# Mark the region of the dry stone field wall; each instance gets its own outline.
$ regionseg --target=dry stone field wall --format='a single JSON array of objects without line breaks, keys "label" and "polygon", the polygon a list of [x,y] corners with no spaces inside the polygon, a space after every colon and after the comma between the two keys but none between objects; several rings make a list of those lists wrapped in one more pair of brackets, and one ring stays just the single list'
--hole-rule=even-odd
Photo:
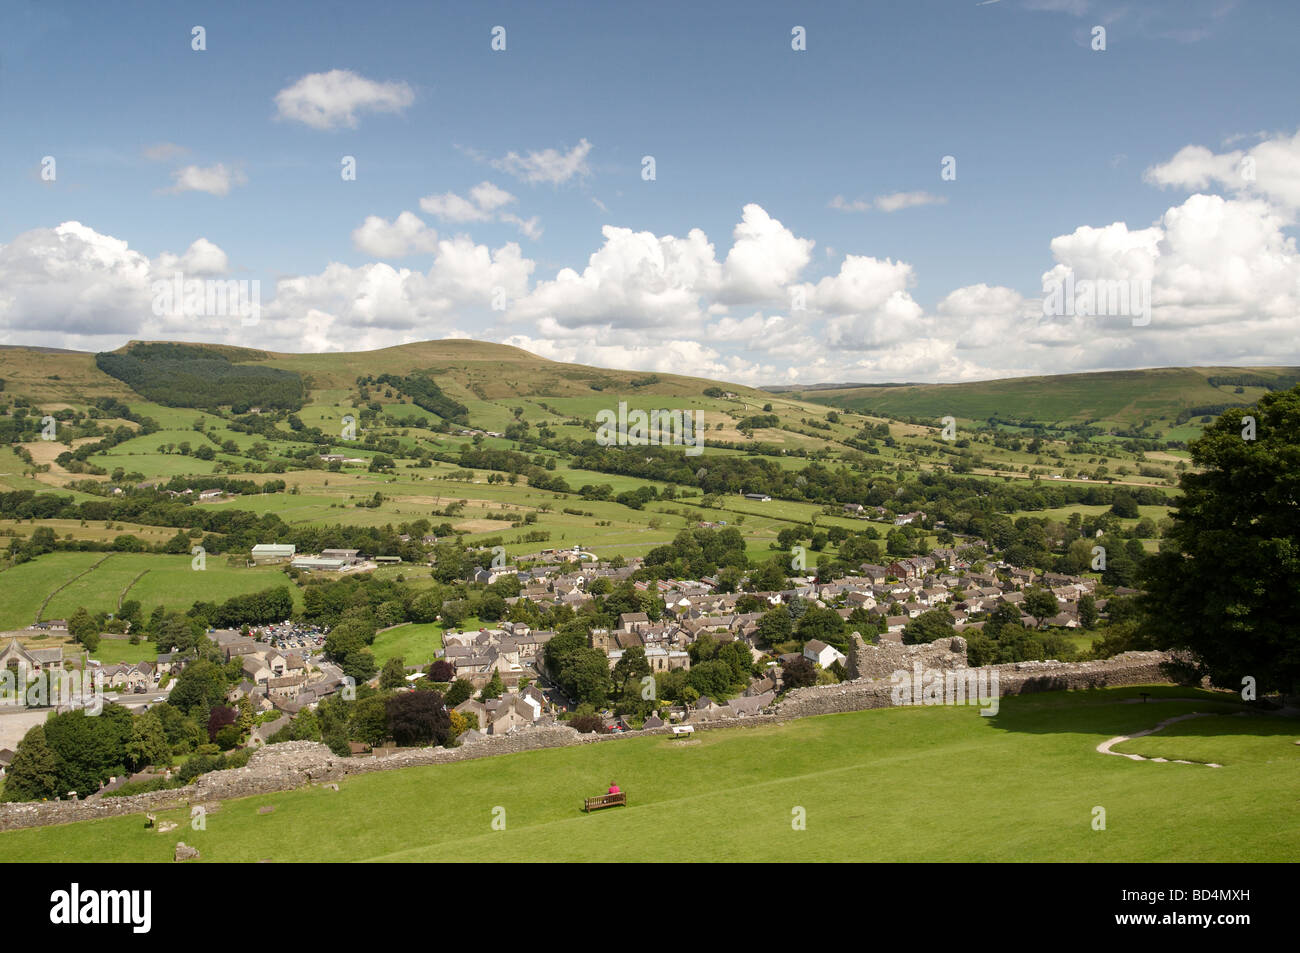
[{"label": "dry stone field wall", "polygon": [[[581,734],[566,725],[553,725],[482,738],[453,749],[435,748],[412,749],[381,757],[340,758],[322,743],[299,741],[270,745],[255,752],[245,767],[208,773],[186,787],[115,798],[0,804],[0,831],[204,805],[210,813],[226,800],[292,790],[310,784],[332,784],[353,775],[421,765],[444,764],[533,750],[597,743],[615,743],[621,738],[671,735],[667,727],[609,735]],[[911,671],[918,661],[925,670],[953,671],[966,668],[966,642],[960,636],[927,645],[866,645],[856,634],[846,667],[853,680],[837,684],[795,689],[768,714],[698,724],[697,731],[754,727],[805,717],[893,706],[891,674],[899,670]],[[1130,652],[1102,662],[1022,662],[997,666],[1000,695],[1170,682],[1162,668],[1173,656],[1163,652]]]}]

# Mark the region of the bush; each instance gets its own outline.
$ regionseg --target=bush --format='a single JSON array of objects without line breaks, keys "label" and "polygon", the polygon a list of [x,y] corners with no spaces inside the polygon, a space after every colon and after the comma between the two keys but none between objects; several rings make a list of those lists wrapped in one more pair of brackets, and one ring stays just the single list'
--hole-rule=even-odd
[{"label": "bush", "polygon": [[576,715],[569,719],[567,723],[572,727],[581,733],[605,733],[603,720],[599,715],[591,714],[584,714],[582,715]]},{"label": "bush", "polygon": [[810,686],[817,683],[817,672],[812,662],[804,657],[800,656],[783,665],[783,685],[787,689]]},{"label": "bush", "polygon": [[229,769],[244,767],[248,762],[254,752],[254,749],[247,748],[232,752],[225,757],[225,761],[224,768]]},{"label": "bush", "polygon": [[242,734],[236,725],[227,725],[217,730],[215,741],[219,748],[224,751],[227,751],[238,746]]},{"label": "bush", "polygon": [[179,786],[178,782],[163,776],[128,782],[115,790],[104,794],[104,798],[119,797],[170,789]]},{"label": "bush", "polygon": [[201,775],[213,771],[220,770],[225,767],[225,759],[219,754],[196,754],[186,761],[175,774],[176,778],[181,785],[186,785]]}]

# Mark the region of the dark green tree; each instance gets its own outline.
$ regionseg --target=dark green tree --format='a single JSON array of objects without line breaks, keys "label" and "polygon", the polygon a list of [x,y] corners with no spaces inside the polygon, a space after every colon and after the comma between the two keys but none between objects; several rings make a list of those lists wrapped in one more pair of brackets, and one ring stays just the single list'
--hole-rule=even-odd
[{"label": "dark green tree", "polygon": [[651,675],[650,667],[647,661],[644,648],[640,646],[632,646],[625,650],[622,656],[616,663],[612,671],[613,690],[616,695],[622,695],[630,686],[639,691],[641,678]]},{"label": "dark green tree", "polygon": [[393,657],[385,662],[380,675],[379,688],[386,690],[402,687],[406,685],[404,659],[400,657]]},{"label": "dark green tree", "polygon": [[27,731],[19,745],[6,776],[3,799],[10,801],[26,801],[52,798],[62,794],[59,783],[59,769],[57,757],[46,741],[44,727],[36,724]]},{"label": "dark green tree", "polygon": [[1047,619],[1056,616],[1060,611],[1059,604],[1051,591],[1038,587],[1032,587],[1024,592],[1024,598],[1022,605],[1024,612],[1035,619],[1040,629]]},{"label": "dark green tree", "polygon": [[181,672],[168,698],[169,704],[185,714],[192,714],[195,709],[205,705],[209,708],[221,704],[225,697],[229,684],[227,674],[223,668],[208,660],[198,660],[187,665]]},{"label": "dark green tree", "polygon": [[836,610],[826,607],[811,606],[803,613],[796,628],[796,636],[804,642],[814,639],[818,639],[842,651],[846,650],[848,643],[845,623]]},{"label": "dark green tree", "polygon": [[1300,386],[1289,391],[1266,394],[1254,408],[1227,410],[1188,447],[1200,472],[1185,472],[1168,539],[1172,545],[1143,562],[1141,582],[1146,593],[1140,600],[1146,627],[1161,646],[1190,649],[1215,684],[1240,689],[1243,678],[1254,677],[1259,691],[1300,691],[1300,628],[1295,624],[1300,610]]},{"label": "dark green tree", "polygon": [[952,617],[947,610],[935,608],[924,612],[908,622],[903,631],[903,643],[908,644],[921,644],[930,643],[942,638],[956,635]]},{"label": "dark green tree", "polygon": [[1098,618],[1098,613],[1094,597],[1088,594],[1083,594],[1078,601],[1078,614],[1080,625],[1086,628],[1091,628],[1096,625]]},{"label": "dark green tree", "polygon": [[446,696],[446,703],[450,708],[459,705],[473,696],[474,692],[473,682],[464,678],[459,678],[451,683]]}]

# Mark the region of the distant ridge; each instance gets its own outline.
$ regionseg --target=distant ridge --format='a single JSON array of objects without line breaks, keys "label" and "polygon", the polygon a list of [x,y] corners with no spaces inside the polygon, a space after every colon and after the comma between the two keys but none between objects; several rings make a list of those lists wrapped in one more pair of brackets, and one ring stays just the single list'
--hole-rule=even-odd
[{"label": "distant ridge", "polygon": [[762,385],[757,389],[771,393],[783,393],[807,391],[886,387],[923,386],[920,382],[888,382],[882,383],[850,382],[848,383],[821,383],[806,385]]},{"label": "distant ridge", "polygon": [[917,420],[936,420],[949,415],[959,419],[982,421],[995,419],[1003,423],[1031,420],[1048,424],[1094,424],[1123,429],[1144,426],[1149,423],[1182,424],[1194,417],[1215,416],[1227,407],[1248,405],[1269,390],[1288,389],[1300,382],[1300,368],[1287,366],[1221,367],[1173,367],[1031,376],[962,383],[791,387],[781,392],[786,398],[803,399],[833,408]]},{"label": "distant ridge", "polygon": [[27,350],[45,353],[70,354],[88,354],[92,352],[70,349],[31,345],[22,345],[0,344],[0,349],[5,350]]}]

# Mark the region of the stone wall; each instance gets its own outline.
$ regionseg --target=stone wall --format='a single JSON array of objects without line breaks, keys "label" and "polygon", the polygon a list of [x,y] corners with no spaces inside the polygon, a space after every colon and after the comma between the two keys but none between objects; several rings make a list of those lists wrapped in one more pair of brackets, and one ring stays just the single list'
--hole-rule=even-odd
[{"label": "stone wall", "polygon": [[[0,803],[0,831],[165,810],[197,804],[213,805],[223,800],[292,790],[305,785],[336,782],[350,776],[414,766],[444,764],[541,749],[616,742],[622,738],[672,735],[669,727],[607,735],[582,734],[565,725],[552,725],[501,736],[487,736],[453,749],[433,748],[408,749],[387,756],[368,758],[340,758],[321,743],[298,741],[266,746],[255,751],[245,767],[208,773],[186,787],[121,797],[78,801]],[[850,655],[858,671],[889,669],[883,676],[794,690],[768,714],[698,724],[697,731],[758,727],[804,717],[893,706],[891,674],[898,669],[909,670],[915,660],[930,670],[953,671],[965,667],[966,642],[959,637],[924,646],[858,646]],[[997,666],[1000,695],[1169,682],[1161,667],[1172,658],[1164,652],[1130,652],[1109,660],[1076,663],[1026,662]]]},{"label": "stone wall", "polygon": [[195,796],[193,785],[174,789],[113,798],[98,798],[94,800],[25,802],[0,804],[0,831],[97,819],[183,807]]},{"label": "stone wall", "polygon": [[[1128,652],[1108,660],[1081,662],[1020,662],[988,667],[998,673],[1000,696],[1046,691],[1075,690],[1128,685],[1168,683],[1170,679],[1162,670],[1163,665],[1173,660],[1173,656],[1165,652]],[[785,719],[894,706],[893,695],[894,683],[888,676],[875,679],[862,679],[836,684],[797,689],[789,693],[778,708],[778,716]],[[901,662],[891,669],[911,672],[911,662],[923,656],[908,656],[904,666]],[[928,670],[954,671],[962,666],[943,668],[935,665]],[[928,648],[928,646],[903,646],[900,648]],[[964,658],[965,644],[963,639],[961,649]]]},{"label": "stone wall", "polygon": [[887,642],[876,645],[866,644],[858,632],[854,632],[850,637],[850,648],[846,656],[845,668],[850,680],[888,678],[897,670],[911,671],[915,662],[919,661],[926,670],[950,671],[968,667],[967,642],[962,636],[946,637],[929,644],[909,645]]}]

